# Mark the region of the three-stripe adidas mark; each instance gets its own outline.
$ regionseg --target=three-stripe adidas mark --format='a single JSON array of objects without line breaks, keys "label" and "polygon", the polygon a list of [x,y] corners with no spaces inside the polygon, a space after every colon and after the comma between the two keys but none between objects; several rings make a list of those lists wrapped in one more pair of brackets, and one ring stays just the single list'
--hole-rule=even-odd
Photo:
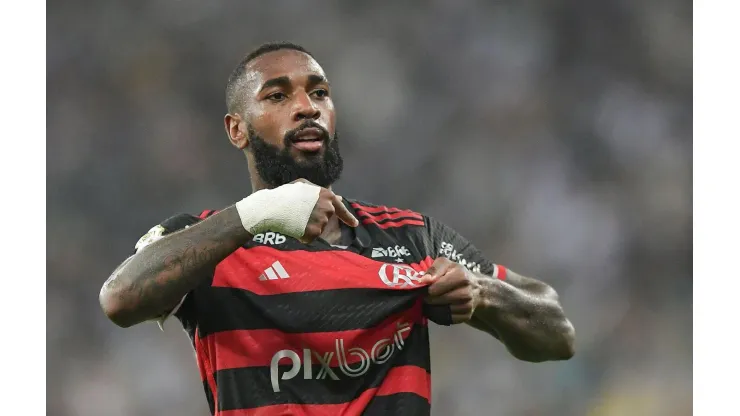
[{"label": "three-stripe adidas mark", "polygon": [[262,274],[258,277],[260,281],[271,280],[277,280],[278,278],[285,279],[290,277],[289,275],[279,261],[275,261],[271,266],[264,270]]}]

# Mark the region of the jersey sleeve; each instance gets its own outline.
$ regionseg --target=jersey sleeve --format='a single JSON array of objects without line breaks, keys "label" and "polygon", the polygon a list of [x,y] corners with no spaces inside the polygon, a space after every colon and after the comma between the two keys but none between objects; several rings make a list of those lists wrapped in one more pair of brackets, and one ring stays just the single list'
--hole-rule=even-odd
[{"label": "jersey sleeve", "polygon": [[[173,216],[154,226],[138,240],[135,246],[135,252],[139,252],[146,247],[170,234],[187,228],[197,223],[207,216],[208,212],[204,212],[200,217],[182,213]],[[194,314],[192,307],[193,302],[188,301],[190,293],[187,293],[174,308],[153,319],[163,331],[163,324],[172,315],[182,316],[180,320],[191,320],[190,315]]]},{"label": "jersey sleeve", "polygon": [[484,256],[482,252],[469,241],[455,230],[441,222],[429,217],[425,217],[427,233],[426,238],[427,240],[425,245],[429,248],[429,255],[434,259],[438,257],[445,257],[466,267],[473,272],[480,273],[498,278],[502,280],[506,278],[506,268],[493,262]]}]

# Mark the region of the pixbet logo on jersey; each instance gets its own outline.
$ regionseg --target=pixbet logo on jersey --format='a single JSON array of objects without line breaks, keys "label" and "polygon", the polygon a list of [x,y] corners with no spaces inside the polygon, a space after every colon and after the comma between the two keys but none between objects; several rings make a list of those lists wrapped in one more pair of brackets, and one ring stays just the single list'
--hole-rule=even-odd
[{"label": "pixbet logo on jersey", "polygon": [[[302,358],[297,351],[287,349],[279,351],[272,356],[270,367],[270,375],[273,392],[280,392],[279,381],[293,379],[303,369],[303,379],[309,380],[311,379],[322,380],[328,377],[333,380],[340,380],[340,375],[355,378],[364,375],[369,369],[371,364],[382,364],[388,361],[396,350],[402,350],[404,345],[403,334],[411,330],[410,324],[403,322],[398,322],[396,330],[391,337],[378,340],[369,351],[360,347],[345,349],[344,339],[339,338],[335,339],[335,350],[322,353],[308,348],[302,349]],[[279,363],[284,359],[290,360],[290,368],[281,375],[279,373]],[[313,367],[314,361],[322,367],[315,376]],[[330,366],[335,355],[339,366],[335,367]],[[355,358],[351,365],[348,361],[347,356]]]}]

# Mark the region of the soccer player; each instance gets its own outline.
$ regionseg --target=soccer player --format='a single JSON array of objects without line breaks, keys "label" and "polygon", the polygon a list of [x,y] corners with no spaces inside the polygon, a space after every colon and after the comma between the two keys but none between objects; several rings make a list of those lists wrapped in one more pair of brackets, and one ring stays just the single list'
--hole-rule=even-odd
[{"label": "soccer player", "polygon": [[172,314],[180,321],[192,341],[211,414],[225,416],[258,415],[424,415],[430,413],[431,387],[428,319],[443,325],[464,323],[488,333],[503,343],[515,358],[533,362],[570,359],[574,352],[574,329],[565,316],[555,291],[544,282],[519,275],[483,257],[480,251],[451,228],[418,212],[371,204],[339,196],[330,188],[343,170],[330,84],[320,65],[304,48],[287,42],[265,44],[245,57],[231,74],[226,91],[228,112],[224,120],[229,141],[247,156],[253,194],[218,212],[207,210],[198,215],[178,214],[155,226],[136,243],[134,254],[123,262],[103,285],[99,300],[106,315],[119,326],[127,327],[146,321],[164,322]]}]

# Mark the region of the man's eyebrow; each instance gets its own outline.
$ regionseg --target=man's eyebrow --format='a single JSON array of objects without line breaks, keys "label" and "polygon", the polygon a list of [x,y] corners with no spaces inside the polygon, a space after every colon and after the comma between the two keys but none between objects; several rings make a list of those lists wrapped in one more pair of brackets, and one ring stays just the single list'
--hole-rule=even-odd
[{"label": "man's eyebrow", "polygon": [[260,92],[268,88],[276,86],[286,87],[290,87],[290,79],[286,76],[281,76],[271,79],[270,79],[263,83],[259,91]]},{"label": "man's eyebrow", "polygon": [[323,76],[314,74],[308,76],[308,83],[310,86],[314,86],[318,84],[324,83],[328,85],[330,85],[329,81]]},{"label": "man's eyebrow", "polygon": [[[281,76],[274,78],[270,79],[264,82],[259,91],[260,92],[271,87],[280,86],[278,87],[288,88],[292,85],[288,76]],[[329,81],[325,77],[321,75],[312,74],[308,76],[308,86],[311,87],[323,83],[330,85]]]}]

